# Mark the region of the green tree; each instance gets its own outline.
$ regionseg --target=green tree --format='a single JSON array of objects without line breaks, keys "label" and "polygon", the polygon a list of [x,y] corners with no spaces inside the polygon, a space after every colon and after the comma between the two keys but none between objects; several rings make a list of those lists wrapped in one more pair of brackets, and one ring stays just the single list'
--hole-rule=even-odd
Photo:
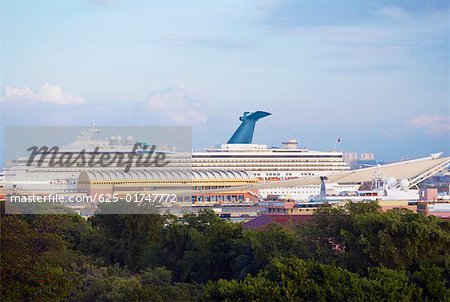
[{"label": "green tree", "polygon": [[231,223],[217,217],[213,211],[202,211],[197,214],[190,214],[186,215],[180,220],[168,226],[164,229],[161,243],[163,255],[167,255],[165,265],[174,271],[174,280],[186,282],[206,282],[209,280],[216,280],[220,278],[233,278],[233,251],[235,247],[235,242],[242,239],[242,226],[237,223]]},{"label": "green tree", "polygon": [[390,210],[383,214],[375,203],[349,203],[345,208],[325,208],[320,210],[311,222],[300,227],[297,231],[298,240],[297,244],[298,256],[305,258],[313,258],[325,263],[335,262],[352,271],[366,274],[369,268],[381,266],[397,269],[409,269],[417,266],[423,261],[439,257],[450,249],[450,222],[432,216],[428,217],[423,215],[413,213],[407,210]]},{"label": "green tree", "polygon": [[295,254],[295,234],[290,230],[276,224],[271,224],[265,231],[245,230],[243,239],[244,243],[233,251],[237,254],[235,257],[235,275],[239,280],[249,274],[255,274],[267,265],[275,257],[289,256]]},{"label": "green tree", "polygon": [[59,235],[43,231],[32,227],[18,215],[3,216],[1,220],[1,274],[2,278],[1,295],[3,301],[50,301],[61,300],[74,292],[80,280],[81,275],[71,265],[83,259],[77,253],[69,249],[67,244]]},{"label": "green tree", "polygon": [[85,267],[84,274],[83,285],[74,296],[70,297],[69,301],[154,301],[193,301],[197,300],[202,288],[196,284],[173,283],[171,279],[171,272],[161,267],[134,274],[126,270],[116,266],[99,268],[95,267]]},{"label": "green tree", "polygon": [[275,258],[267,268],[256,276],[247,276],[243,281],[233,281],[220,280],[216,282],[209,282],[206,287],[203,298],[206,301],[364,301],[368,300],[399,301],[408,301],[420,299],[421,290],[409,281],[405,273],[387,269],[374,270],[368,279],[334,265],[325,265],[312,260],[303,260],[293,257],[288,258]]},{"label": "green tree", "polygon": [[144,214],[140,215],[134,214],[122,214],[118,215],[110,214],[102,214],[93,216],[89,221],[92,225],[94,232],[90,240],[90,252],[105,260],[107,264],[118,264],[123,267],[128,267],[134,272],[150,267],[156,262],[160,232],[166,220],[166,216],[155,214]]},{"label": "green tree", "polygon": [[422,265],[419,270],[418,270],[413,273],[411,278],[415,284],[420,287],[424,290],[424,296],[433,301],[450,301],[450,279],[445,275],[446,268],[433,265],[428,266],[426,265]]}]

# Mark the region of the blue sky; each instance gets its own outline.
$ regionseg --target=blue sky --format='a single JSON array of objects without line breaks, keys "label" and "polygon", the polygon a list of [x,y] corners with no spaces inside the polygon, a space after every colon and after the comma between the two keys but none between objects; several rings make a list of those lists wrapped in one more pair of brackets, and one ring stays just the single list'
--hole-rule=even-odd
[{"label": "blue sky", "polygon": [[261,121],[254,137],[255,142],[276,145],[292,137],[310,149],[329,150],[337,137],[341,138],[340,148],[346,151],[373,151],[379,159],[388,160],[416,157],[439,151],[450,152],[449,81],[449,9],[447,0],[378,1],[374,0],[284,0],[179,1],[69,0],[65,1],[3,0],[1,4],[1,105],[3,127],[14,125],[89,125],[95,119],[98,125],[193,125],[193,146],[198,150],[227,140],[239,123],[238,117],[243,111],[262,110],[272,112],[272,116]]}]

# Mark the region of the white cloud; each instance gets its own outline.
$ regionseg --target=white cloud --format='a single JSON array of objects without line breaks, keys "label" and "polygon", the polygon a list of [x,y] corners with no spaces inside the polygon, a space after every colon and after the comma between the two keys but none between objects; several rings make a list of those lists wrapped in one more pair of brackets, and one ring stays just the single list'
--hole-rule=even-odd
[{"label": "white cloud", "polygon": [[450,116],[446,115],[440,115],[434,114],[436,115],[421,115],[414,118],[409,121],[409,125],[417,129],[421,129],[425,130],[427,134],[434,136],[442,136],[450,134]]},{"label": "white cloud", "polygon": [[410,18],[411,16],[404,8],[397,6],[385,6],[379,11],[380,15],[381,15],[390,19],[397,20],[402,20]]},{"label": "white cloud", "polygon": [[151,92],[145,102],[146,109],[153,113],[156,113],[169,122],[173,122],[177,124],[205,124],[207,121],[207,117],[202,108],[202,99],[198,96],[189,94],[186,88],[182,86],[177,86],[154,92]]},{"label": "white cloud", "polygon": [[23,87],[15,88],[17,87],[5,86],[4,93],[0,100],[4,102],[11,101],[11,102],[28,100],[41,102],[45,102],[63,105],[77,105],[85,103],[81,97],[72,95],[64,92],[60,86],[54,85],[48,83],[44,83],[38,90],[34,90],[27,86]]}]

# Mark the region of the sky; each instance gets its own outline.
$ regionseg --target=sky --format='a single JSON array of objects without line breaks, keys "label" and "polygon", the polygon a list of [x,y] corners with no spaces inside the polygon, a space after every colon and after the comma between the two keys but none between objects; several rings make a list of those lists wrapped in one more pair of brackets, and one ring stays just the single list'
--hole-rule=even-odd
[{"label": "sky", "polygon": [[205,1],[178,0],[153,1],[97,0],[1,0],[1,89],[0,106],[3,128],[16,125],[39,126],[90,125],[94,119],[98,126],[137,125],[193,125],[193,147],[197,150],[226,142],[239,124],[239,116],[245,111],[265,110],[273,114],[258,123],[253,142],[275,146],[291,138],[296,138],[301,146],[314,150],[331,150],[338,136],[341,141],[337,148],[347,152],[374,152],[378,159],[388,161],[424,156],[440,151],[450,154],[449,7],[447,0],[307,0],[251,0]]}]

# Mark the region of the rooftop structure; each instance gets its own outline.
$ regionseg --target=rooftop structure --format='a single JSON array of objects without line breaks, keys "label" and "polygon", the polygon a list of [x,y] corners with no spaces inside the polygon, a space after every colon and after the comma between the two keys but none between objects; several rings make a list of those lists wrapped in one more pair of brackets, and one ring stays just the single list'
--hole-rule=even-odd
[{"label": "rooftop structure", "polygon": [[123,170],[117,170],[103,171],[97,170],[82,172],[79,177],[80,181],[84,182],[88,181],[92,182],[113,181],[150,181],[154,182],[159,181],[169,181],[176,180],[174,181],[211,180],[225,180],[254,179],[254,177],[248,172],[241,170],[198,170],[171,170],[154,168],[156,169],[142,170],[133,170],[125,173]]}]

